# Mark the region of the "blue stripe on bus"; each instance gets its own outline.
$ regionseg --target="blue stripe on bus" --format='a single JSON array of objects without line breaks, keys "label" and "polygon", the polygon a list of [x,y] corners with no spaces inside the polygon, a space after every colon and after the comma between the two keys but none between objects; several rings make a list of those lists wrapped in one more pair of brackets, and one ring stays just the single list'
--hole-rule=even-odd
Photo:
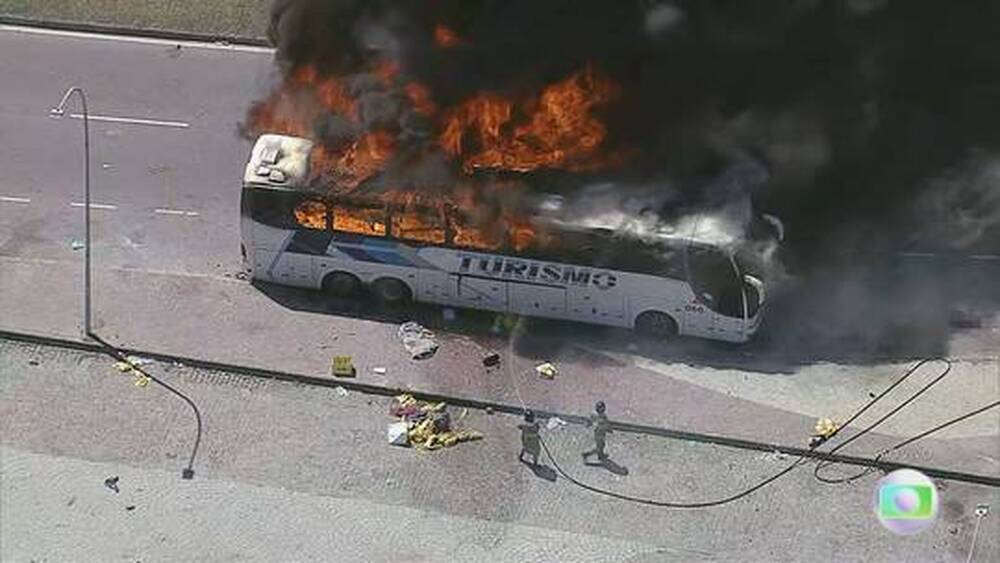
[{"label": "blue stripe on bus", "polygon": [[373,250],[349,246],[344,246],[336,245],[336,250],[344,253],[356,260],[401,266],[413,267],[414,264],[398,253]]},{"label": "blue stripe on bus", "polygon": [[367,253],[375,258],[380,262],[400,266],[412,267],[415,265],[399,253],[393,252],[371,250],[367,250]]}]

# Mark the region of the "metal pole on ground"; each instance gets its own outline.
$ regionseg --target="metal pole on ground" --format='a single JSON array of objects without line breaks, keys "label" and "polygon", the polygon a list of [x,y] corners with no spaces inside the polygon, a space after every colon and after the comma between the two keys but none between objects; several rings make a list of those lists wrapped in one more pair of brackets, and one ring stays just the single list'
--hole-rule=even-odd
[{"label": "metal pole on ground", "polygon": [[65,115],[65,106],[69,99],[74,93],[78,95],[81,101],[84,133],[84,220],[85,224],[84,259],[83,325],[84,325],[84,338],[92,336],[91,289],[91,224],[90,215],[91,207],[90,184],[90,151],[89,128],[89,117],[85,92],[81,87],[73,86],[67,90],[59,104],[49,112],[52,117],[60,118]]}]

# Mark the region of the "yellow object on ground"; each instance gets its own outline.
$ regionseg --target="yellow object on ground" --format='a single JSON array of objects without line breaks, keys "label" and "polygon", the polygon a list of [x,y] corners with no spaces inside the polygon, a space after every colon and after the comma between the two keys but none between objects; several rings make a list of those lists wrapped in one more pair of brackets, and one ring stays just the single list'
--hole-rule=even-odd
[{"label": "yellow object on ground", "polygon": [[148,376],[143,375],[139,375],[134,382],[134,385],[138,387],[147,387],[151,380]]},{"label": "yellow object on ground", "polygon": [[557,375],[558,371],[554,365],[548,362],[546,362],[537,366],[536,367],[536,371],[544,378],[549,379],[553,379]]},{"label": "yellow object on ground", "polygon": [[839,430],[840,424],[829,418],[820,418],[817,422],[814,429],[814,435],[825,438],[829,438]]},{"label": "yellow object on ground", "polygon": [[[421,420],[408,422],[407,437],[410,445],[418,449],[427,450],[435,450],[445,447],[449,447],[461,442],[483,439],[483,434],[474,430],[458,430],[452,429],[435,432],[435,418],[430,414],[444,412],[447,406],[445,402],[433,403],[419,401],[408,393],[395,397],[395,412],[404,412],[408,410],[416,410],[425,415]],[[467,413],[466,409],[453,423],[461,420]],[[407,415],[399,418],[407,422]]]},{"label": "yellow object on ground", "polygon": [[352,356],[343,355],[339,355],[332,358],[331,369],[331,374],[336,377],[353,377],[357,374],[353,364]]}]

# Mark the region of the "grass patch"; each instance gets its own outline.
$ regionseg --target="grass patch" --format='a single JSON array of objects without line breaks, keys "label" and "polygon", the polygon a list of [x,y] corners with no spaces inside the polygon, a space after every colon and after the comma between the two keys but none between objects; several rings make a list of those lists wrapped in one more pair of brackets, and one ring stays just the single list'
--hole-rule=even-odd
[{"label": "grass patch", "polygon": [[166,30],[252,38],[265,38],[271,0],[0,0],[0,14],[42,21],[73,22],[110,25],[148,30]]}]

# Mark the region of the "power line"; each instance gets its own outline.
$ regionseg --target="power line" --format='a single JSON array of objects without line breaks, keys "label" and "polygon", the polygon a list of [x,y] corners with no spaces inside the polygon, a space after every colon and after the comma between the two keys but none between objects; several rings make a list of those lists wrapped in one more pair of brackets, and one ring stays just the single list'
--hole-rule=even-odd
[{"label": "power line", "polygon": [[102,347],[103,352],[119,361],[125,362],[134,370],[161,386],[187,403],[193,411],[196,421],[196,432],[194,442],[187,467],[182,470],[182,478],[191,479],[195,476],[193,467],[201,441],[203,428],[202,417],[197,405],[186,395],[164,381],[148,372],[135,362],[129,360],[128,356],[95,334],[90,332],[89,336],[98,342]]},{"label": "power line", "polygon": [[[573,477],[560,466],[543,438],[539,435],[539,441],[554,469],[563,477],[580,488],[605,496],[646,505],[671,508],[704,508],[726,504],[743,498],[778,480],[806,462],[809,458],[802,456],[784,469],[748,488],[726,497],[709,501],[691,502],[664,501],[625,494],[591,485]],[[940,361],[945,363],[945,367],[940,374],[897,407],[874,423],[863,429],[859,433],[825,453],[829,455],[836,452],[881,424],[933,386],[950,373],[953,364],[946,358],[928,358],[920,361],[908,370],[896,381],[857,411],[824,441],[810,447],[810,451],[815,450],[840,433],[871,407],[919,370],[923,366],[932,361]],[[951,425],[986,411],[1000,405],[999,401],[948,421],[934,428],[895,445],[884,452],[893,451]],[[510,355],[514,337],[512,333],[505,370],[523,410],[529,410],[510,371]],[[871,470],[866,468],[865,474]]]}]

